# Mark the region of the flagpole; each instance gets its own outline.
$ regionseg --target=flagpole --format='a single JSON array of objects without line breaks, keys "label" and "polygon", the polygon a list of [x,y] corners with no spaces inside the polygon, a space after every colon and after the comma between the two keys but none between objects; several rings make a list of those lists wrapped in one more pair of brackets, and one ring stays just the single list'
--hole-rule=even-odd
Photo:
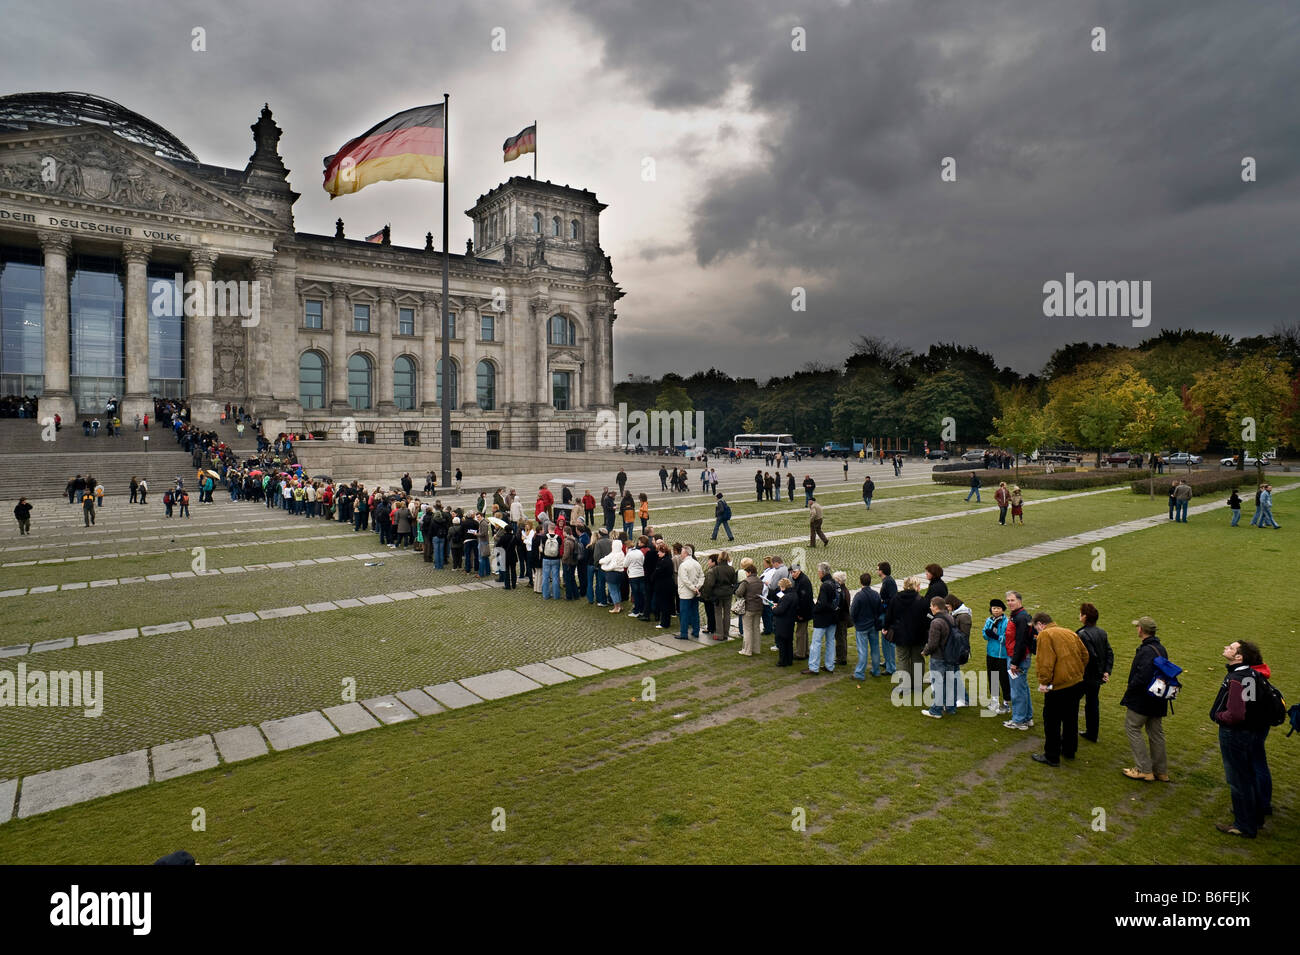
[{"label": "flagpole", "polygon": [[537,182],[537,121],[534,119],[534,174],[533,178]]},{"label": "flagpole", "polygon": [[450,361],[449,246],[449,94],[444,92],[444,141],[443,145],[444,159],[442,223],[442,312],[441,361],[443,373],[440,399],[441,417],[441,460],[442,482],[444,489],[452,488],[450,439],[451,423],[449,392],[451,382]]}]

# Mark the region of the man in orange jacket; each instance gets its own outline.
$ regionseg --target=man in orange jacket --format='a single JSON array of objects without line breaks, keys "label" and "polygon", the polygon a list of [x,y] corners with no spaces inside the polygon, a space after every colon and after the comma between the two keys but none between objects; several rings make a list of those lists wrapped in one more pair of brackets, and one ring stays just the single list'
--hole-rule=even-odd
[{"label": "man in orange jacket", "polygon": [[1032,617],[1032,624],[1037,632],[1038,652],[1036,664],[1040,691],[1045,694],[1043,710],[1044,730],[1044,752],[1031,755],[1035,761],[1053,767],[1059,766],[1061,755],[1074,760],[1077,751],[1079,706],[1084,690],[1083,678],[1090,658],[1083,642],[1075,632],[1055,624],[1049,614],[1040,611]]}]

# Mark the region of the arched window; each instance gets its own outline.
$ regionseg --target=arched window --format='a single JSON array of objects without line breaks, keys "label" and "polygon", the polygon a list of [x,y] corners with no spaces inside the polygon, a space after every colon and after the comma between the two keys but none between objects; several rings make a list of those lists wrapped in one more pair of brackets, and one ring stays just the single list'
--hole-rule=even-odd
[{"label": "arched window", "polygon": [[355,410],[367,410],[371,408],[372,384],[372,366],[368,357],[360,353],[356,353],[349,358],[347,367],[348,373],[348,403]]},{"label": "arched window", "polygon": [[483,360],[478,363],[477,370],[477,395],[476,400],[480,410],[491,411],[495,409],[495,367],[489,360]]},{"label": "arched window", "polygon": [[414,362],[409,356],[400,356],[395,359],[393,373],[394,401],[399,410],[411,410],[415,408],[416,386],[416,367]]},{"label": "arched window", "polygon": [[551,232],[552,236],[557,237],[561,236],[561,223],[559,217],[557,216],[552,218],[552,225]]},{"label": "arched window", "polygon": [[549,343],[553,345],[576,345],[576,331],[574,323],[564,315],[552,315],[549,321],[548,338]]},{"label": "arched window", "polygon": [[[450,367],[450,374],[448,385],[450,392],[449,408],[455,411],[458,407],[458,370],[456,361],[452,359]],[[436,388],[435,403],[441,405],[443,391],[443,364],[440,358],[436,366]]]},{"label": "arched window", "polygon": [[541,234],[541,229],[542,217],[540,213],[534,213],[533,218],[533,232],[536,234]]},{"label": "arched window", "polygon": [[579,225],[578,220],[575,219],[570,221],[570,234],[569,238],[572,240],[578,240],[580,236],[579,233]]},{"label": "arched window", "polygon": [[325,396],[325,364],[323,356],[313,351],[305,351],[300,358],[299,369],[299,401],[304,409],[323,409]]}]

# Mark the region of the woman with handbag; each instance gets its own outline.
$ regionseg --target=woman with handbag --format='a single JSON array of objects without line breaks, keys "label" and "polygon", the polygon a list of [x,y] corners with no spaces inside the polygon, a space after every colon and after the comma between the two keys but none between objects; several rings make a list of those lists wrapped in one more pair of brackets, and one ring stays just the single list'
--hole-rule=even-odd
[{"label": "woman with handbag", "polygon": [[757,567],[751,558],[744,558],[741,565],[745,575],[735,589],[736,600],[731,611],[742,617],[743,641],[743,648],[738,652],[742,655],[755,656],[761,652],[761,614],[763,607],[763,585],[758,575]]}]

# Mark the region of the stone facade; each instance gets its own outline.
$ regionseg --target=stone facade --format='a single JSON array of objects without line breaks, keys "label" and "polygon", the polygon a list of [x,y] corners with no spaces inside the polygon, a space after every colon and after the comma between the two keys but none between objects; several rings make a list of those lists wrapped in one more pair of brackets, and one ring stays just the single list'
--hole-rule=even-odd
[{"label": "stone facade", "polygon": [[[184,391],[197,421],[213,421],[228,400],[264,420],[267,431],[314,430],[335,438],[357,433],[378,443],[400,444],[413,431],[423,447],[437,446],[441,422],[435,381],[442,347],[441,251],[399,246],[344,238],[342,221],[334,237],[295,232],[289,175],[278,153],[279,128],[266,108],[253,129],[255,150],[244,171],[161,157],[99,126],[40,126],[0,133],[0,246],[40,249],[44,268],[44,413],[60,412],[66,420],[99,409],[78,407],[69,387],[69,285],[72,257],[88,254],[118,260],[123,278],[123,419],[150,408],[149,268],[165,267],[204,287],[227,284],[258,305],[252,316],[210,296],[186,303]],[[448,338],[458,386],[451,424],[463,447],[486,447],[490,434],[502,449],[564,450],[577,431],[593,447],[596,412],[613,406],[612,333],[620,291],[599,242],[599,214],[605,207],[588,191],[515,176],[480,198],[468,212],[479,249],[448,256],[454,333]],[[301,384],[302,363],[319,366],[320,389]],[[493,386],[480,396],[479,369]]]}]

